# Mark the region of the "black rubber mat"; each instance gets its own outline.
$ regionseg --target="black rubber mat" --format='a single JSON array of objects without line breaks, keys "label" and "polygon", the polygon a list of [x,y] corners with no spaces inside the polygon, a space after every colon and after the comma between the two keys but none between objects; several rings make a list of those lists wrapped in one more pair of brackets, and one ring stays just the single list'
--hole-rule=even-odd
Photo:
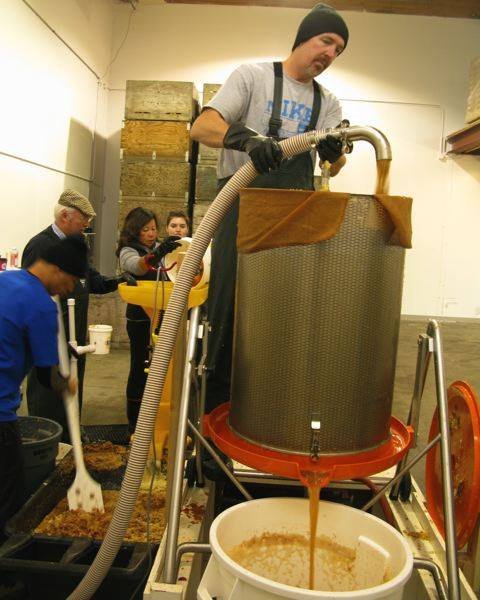
[{"label": "black rubber mat", "polygon": [[91,443],[105,441],[110,441],[113,443],[123,445],[128,445],[130,440],[130,435],[128,431],[128,424],[113,424],[111,425],[88,425],[82,426],[82,437],[84,443]]}]

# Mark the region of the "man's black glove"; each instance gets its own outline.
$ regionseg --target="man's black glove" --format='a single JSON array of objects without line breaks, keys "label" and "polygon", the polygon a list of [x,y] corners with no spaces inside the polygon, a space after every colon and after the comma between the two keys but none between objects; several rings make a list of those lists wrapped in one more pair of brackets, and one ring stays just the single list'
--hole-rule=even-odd
[{"label": "man's black glove", "polygon": [[118,276],[112,277],[103,277],[102,279],[103,281],[102,290],[98,290],[94,293],[108,293],[117,290],[119,284],[126,282],[129,286],[133,285],[136,286],[138,285],[136,280],[129,272],[124,272]]},{"label": "man's black glove", "polygon": [[129,286],[137,286],[138,284],[136,279],[130,273],[125,271],[118,277],[118,281],[119,283],[126,282],[128,287]]},{"label": "man's black glove", "polygon": [[278,167],[282,160],[282,151],[278,142],[273,138],[264,136],[253,130],[238,122],[230,125],[223,139],[223,146],[228,149],[243,151],[248,153],[253,163],[256,170],[260,173],[266,173]]},{"label": "man's black glove", "polygon": [[155,248],[155,250],[149,254],[145,256],[145,260],[150,266],[157,267],[160,263],[163,257],[177,248],[181,246],[180,242],[177,240],[181,240],[180,236],[169,236]]},{"label": "man's black glove", "polygon": [[333,164],[339,159],[342,154],[342,141],[338,139],[331,135],[327,135],[324,139],[320,140],[317,146],[317,151],[319,156],[322,161],[328,161]]}]

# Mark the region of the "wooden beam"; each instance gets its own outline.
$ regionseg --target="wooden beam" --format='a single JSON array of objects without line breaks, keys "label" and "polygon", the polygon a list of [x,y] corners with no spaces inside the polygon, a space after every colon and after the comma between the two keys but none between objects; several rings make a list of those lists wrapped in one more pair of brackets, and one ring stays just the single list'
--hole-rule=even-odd
[{"label": "wooden beam", "polygon": [[[480,19],[480,0],[367,0],[330,0],[329,4],[340,11],[357,11],[378,13],[412,15],[419,16],[431,16],[457,18],[465,18]],[[243,6],[261,6],[285,8],[310,8],[317,4],[316,0],[164,0],[168,3],[210,5],[208,4]],[[150,0],[144,0],[147,4]]]}]

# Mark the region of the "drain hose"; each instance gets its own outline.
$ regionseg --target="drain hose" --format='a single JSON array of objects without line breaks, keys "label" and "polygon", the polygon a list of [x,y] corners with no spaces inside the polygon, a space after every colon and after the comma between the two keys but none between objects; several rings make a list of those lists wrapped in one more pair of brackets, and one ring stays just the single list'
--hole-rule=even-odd
[{"label": "drain hose", "polygon": [[[186,307],[191,286],[205,252],[216,230],[238,195],[239,188],[247,187],[258,175],[251,160],[235,173],[214,200],[197,230],[180,269],[162,324],[154,351],[142,401],[133,443],[119,497],[112,519],[102,544],[91,566],[80,583],[68,598],[72,600],[89,600],[103,581],[115,558],[121,545],[133,511],[143,476],[153,432],[157,410],[182,315]],[[320,130],[305,133],[280,141],[283,156],[287,158],[311,149],[327,134]]]}]

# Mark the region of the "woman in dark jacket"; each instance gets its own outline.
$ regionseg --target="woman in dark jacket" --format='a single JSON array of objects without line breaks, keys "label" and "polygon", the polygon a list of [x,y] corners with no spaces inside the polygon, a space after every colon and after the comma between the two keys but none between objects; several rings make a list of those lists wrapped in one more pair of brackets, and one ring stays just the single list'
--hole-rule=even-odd
[{"label": "woman in dark jacket", "polygon": [[[131,274],[138,280],[157,280],[157,269],[161,267],[163,257],[178,246],[178,236],[169,236],[162,243],[157,242],[158,232],[158,222],[155,213],[138,206],[127,214],[120,236],[116,253],[119,259],[120,269]],[[147,376],[145,369],[148,365],[151,340],[150,336],[151,322],[149,317],[140,305],[127,304],[126,314],[127,322],[127,331],[130,342],[130,368],[126,391],[127,403],[127,415],[130,433],[134,433]],[[160,272],[160,280],[168,280],[164,272]]]}]

